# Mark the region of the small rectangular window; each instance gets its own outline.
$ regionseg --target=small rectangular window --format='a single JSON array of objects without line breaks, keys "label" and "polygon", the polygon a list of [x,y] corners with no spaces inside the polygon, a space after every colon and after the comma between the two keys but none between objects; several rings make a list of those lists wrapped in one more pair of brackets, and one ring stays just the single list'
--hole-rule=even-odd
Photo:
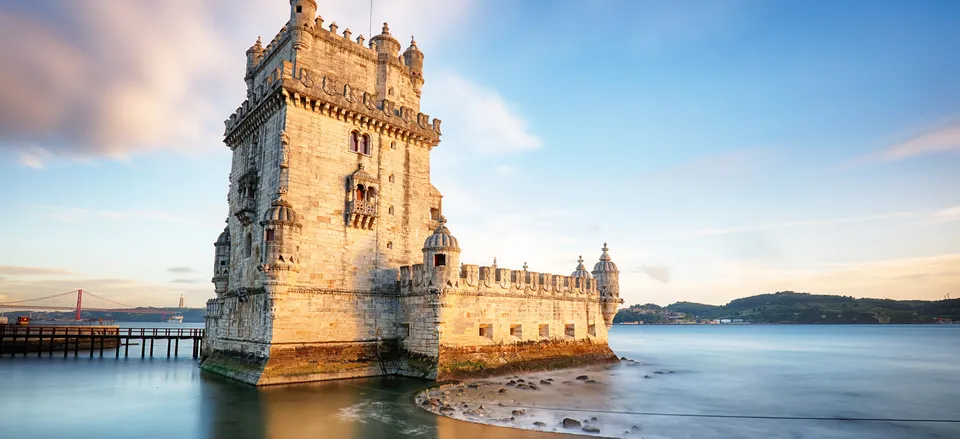
[{"label": "small rectangular window", "polygon": [[274,241],[274,236],[275,232],[274,229],[267,229],[266,232],[266,236],[265,238],[267,242],[271,242]]},{"label": "small rectangular window", "polygon": [[589,325],[588,326],[588,334],[591,336],[596,336],[596,326],[595,324],[591,324]]},{"label": "small rectangular window", "polygon": [[549,325],[547,324],[540,324],[539,327],[539,336],[542,338],[550,338]]},{"label": "small rectangular window", "polygon": [[434,266],[437,267],[442,267],[446,265],[446,258],[444,254],[436,254],[434,257]]},{"label": "small rectangular window", "polygon": [[296,12],[298,13],[302,13],[302,6],[297,5],[299,6],[296,7]]},{"label": "small rectangular window", "polygon": [[435,208],[431,208],[430,211],[432,221],[433,220],[439,220],[439,209]]},{"label": "small rectangular window", "polygon": [[565,327],[565,337],[568,338],[575,338],[575,325],[573,324],[566,324]]},{"label": "small rectangular window", "polygon": [[514,325],[510,325],[510,335],[517,338],[522,339],[522,325],[520,324],[512,324]]},{"label": "small rectangular window", "polygon": [[399,331],[399,335],[398,333],[399,338],[404,339],[408,338],[410,335],[410,324],[408,323],[402,323],[400,326]]},{"label": "small rectangular window", "polygon": [[493,324],[479,324],[479,336],[492,340],[493,336]]}]

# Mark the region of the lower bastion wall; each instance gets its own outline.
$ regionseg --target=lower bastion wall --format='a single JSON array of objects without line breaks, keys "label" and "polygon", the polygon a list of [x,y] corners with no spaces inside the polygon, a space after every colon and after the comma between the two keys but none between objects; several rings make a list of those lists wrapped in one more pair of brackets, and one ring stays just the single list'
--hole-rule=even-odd
[{"label": "lower bastion wall", "polygon": [[242,303],[235,295],[208,301],[208,328],[214,328],[206,334],[204,354],[201,361],[201,368],[252,384],[263,385],[394,374],[397,369],[398,348],[396,327],[398,307],[397,295],[391,294],[298,288],[271,294],[259,293],[247,295]]},{"label": "lower bastion wall", "polygon": [[400,300],[404,305],[400,325],[401,348],[433,358],[431,377],[443,380],[612,362],[618,361],[607,344],[608,329],[604,322],[601,298],[592,279],[463,264],[457,278],[442,276],[449,268],[432,268],[417,264],[400,268]]},{"label": "lower bastion wall", "polygon": [[396,294],[330,290],[300,287],[278,296],[269,359],[258,384],[274,384],[394,374],[397,355],[396,328],[398,303]]},{"label": "lower bastion wall", "polygon": [[271,329],[270,304],[266,295],[262,291],[243,295],[234,294],[207,301],[206,318],[206,330],[203,342],[203,353],[201,359],[201,368],[216,373],[247,383],[257,384],[270,351]]}]

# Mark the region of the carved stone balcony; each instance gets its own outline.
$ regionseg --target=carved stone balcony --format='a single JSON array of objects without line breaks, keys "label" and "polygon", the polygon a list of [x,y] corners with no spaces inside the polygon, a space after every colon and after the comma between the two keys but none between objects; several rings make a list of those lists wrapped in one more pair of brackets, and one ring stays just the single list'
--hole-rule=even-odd
[{"label": "carved stone balcony", "polygon": [[370,230],[374,227],[378,214],[377,204],[364,201],[350,201],[347,206],[348,216],[348,225],[356,228]]},{"label": "carved stone balcony", "polygon": [[250,225],[256,218],[256,203],[254,198],[242,198],[237,202],[237,206],[233,214],[243,225]]}]

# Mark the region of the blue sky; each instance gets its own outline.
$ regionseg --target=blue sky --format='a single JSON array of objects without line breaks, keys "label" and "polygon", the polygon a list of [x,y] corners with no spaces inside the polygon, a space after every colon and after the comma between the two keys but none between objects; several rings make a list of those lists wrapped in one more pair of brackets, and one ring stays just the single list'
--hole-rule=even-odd
[{"label": "blue sky", "polygon": [[[960,3],[949,1],[776,2],[772,1],[577,1],[375,0],[373,29],[385,20],[402,43],[413,33],[426,55],[423,111],[444,120],[442,144],[433,152],[433,181],[444,195],[444,212],[464,248],[463,262],[489,264],[495,255],[503,266],[566,274],[574,270],[578,254],[594,262],[605,240],[621,270],[622,295],[628,303],[690,301],[722,303],[736,297],[783,290],[875,297],[934,299],[960,295],[960,67]],[[0,301],[45,295],[82,288],[129,304],[173,305],[182,293],[191,307],[211,297],[212,244],[225,219],[229,151],[222,143],[222,122],[243,99],[244,52],[259,35],[270,40],[288,18],[286,0],[148,1],[93,0],[77,5],[49,0],[0,6],[0,57],[0,116],[0,222],[9,240],[0,250]],[[330,23],[367,35],[369,9],[365,2],[320,0],[319,13]]]}]

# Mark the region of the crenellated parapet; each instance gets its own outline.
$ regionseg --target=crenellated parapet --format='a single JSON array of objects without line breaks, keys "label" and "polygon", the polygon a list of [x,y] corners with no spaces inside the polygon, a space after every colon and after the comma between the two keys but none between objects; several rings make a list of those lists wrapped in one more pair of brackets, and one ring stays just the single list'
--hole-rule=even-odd
[{"label": "crenellated parapet", "polygon": [[[565,299],[600,301],[601,297],[595,280],[526,270],[515,270],[493,266],[482,266],[470,264],[461,264],[458,281],[442,290],[446,293],[489,295],[524,296]],[[424,268],[424,263],[411,266],[402,266],[399,271],[398,284],[401,294],[425,294],[429,288],[434,288],[438,286],[429,284],[430,276]]]},{"label": "crenellated parapet", "polygon": [[[249,130],[257,126],[277,108],[277,103],[284,103],[342,121],[348,122],[393,138],[431,147],[438,145],[441,132],[441,120],[405,106],[400,106],[388,99],[377,99],[376,95],[341,82],[332,76],[315,77],[307,68],[301,68],[295,80],[292,72],[293,66],[286,62],[276,68],[261,84],[256,86],[251,98],[243,103],[225,122],[225,136],[227,145],[233,145],[248,134]],[[273,98],[279,94],[282,98]]]}]

